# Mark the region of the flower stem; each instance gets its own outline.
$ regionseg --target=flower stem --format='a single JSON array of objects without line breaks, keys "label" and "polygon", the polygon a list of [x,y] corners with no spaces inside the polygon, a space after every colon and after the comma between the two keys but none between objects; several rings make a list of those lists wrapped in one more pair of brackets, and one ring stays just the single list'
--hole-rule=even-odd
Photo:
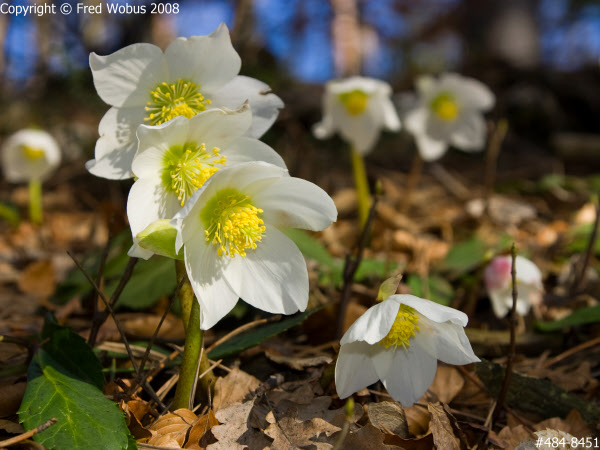
[{"label": "flower stem", "polygon": [[366,223],[370,206],[370,195],[363,157],[353,148],[351,148],[351,152],[353,172],[358,198],[358,207],[360,223],[362,227]]},{"label": "flower stem", "polygon": [[[201,351],[203,346],[203,332],[200,328],[200,307],[198,302],[195,298],[191,284],[187,276],[184,263],[177,260],[176,265],[177,279],[180,280],[185,277],[180,289],[180,298],[183,322],[186,335],[180,370],[180,375],[176,390],[173,406],[174,411],[181,408],[192,409],[193,405],[194,390],[197,374],[202,373],[211,368],[205,351]],[[215,378],[211,370],[200,379],[203,390],[207,391],[212,388]]]},{"label": "flower stem", "polygon": [[37,225],[42,224],[42,193],[41,182],[38,180],[31,180],[29,183],[29,214],[31,222]]}]

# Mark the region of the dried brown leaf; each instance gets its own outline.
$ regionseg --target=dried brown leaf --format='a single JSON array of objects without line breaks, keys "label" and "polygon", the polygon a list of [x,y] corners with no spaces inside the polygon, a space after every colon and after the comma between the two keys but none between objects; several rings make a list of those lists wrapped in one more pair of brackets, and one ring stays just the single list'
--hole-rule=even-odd
[{"label": "dried brown leaf", "polygon": [[218,378],[215,384],[215,393],[213,403],[213,407],[215,411],[226,408],[241,403],[247,395],[256,390],[260,384],[260,380],[236,368],[224,377]]},{"label": "dried brown leaf", "polygon": [[[496,440],[495,445],[501,448],[506,448],[513,449],[517,446],[522,442],[534,437],[535,436],[522,425],[517,425],[519,426],[513,427],[506,426],[495,436]],[[499,444],[503,444],[504,442],[504,446],[500,446]],[[502,440],[503,442],[497,442]]]},{"label": "dried brown leaf", "polygon": [[19,408],[25,393],[27,382],[18,382],[20,383],[0,385],[0,398],[2,399],[0,402],[0,417],[6,417],[15,414]]},{"label": "dried brown leaf", "polygon": [[309,367],[314,367],[332,363],[332,357],[327,355],[299,358],[293,355],[287,356],[288,355],[279,354],[272,350],[267,349],[264,354],[271,360],[276,363],[285,365],[295,370],[302,371]]},{"label": "dried brown leaf", "polygon": [[402,406],[395,402],[389,402],[372,403],[368,404],[368,414],[371,424],[386,433],[392,433],[404,438],[408,438],[408,424]]},{"label": "dried brown leaf", "polygon": [[[319,449],[327,449],[332,448],[331,444],[316,441],[322,433],[327,437],[341,430],[339,427],[334,426],[320,418],[314,418],[307,421],[302,421],[297,418],[297,410],[291,408],[286,416],[268,426],[264,433],[275,441],[271,444],[271,450],[281,450],[309,446],[313,446]],[[270,415],[270,419],[273,420],[274,416]]]},{"label": "dried brown leaf", "polygon": [[432,433],[434,442],[438,450],[460,450],[460,443],[458,438],[454,434],[450,421],[441,404],[438,401],[437,403],[428,403],[428,409],[431,417],[430,426]]},{"label": "dried brown leaf", "polygon": [[213,410],[209,410],[209,412],[201,417],[191,429],[188,438],[187,442],[184,447],[185,449],[196,450],[205,449],[208,445],[216,442],[216,438],[212,435],[211,431],[212,427],[220,425],[215,416]]},{"label": "dried brown leaf", "polygon": [[253,428],[251,424],[253,420],[252,416],[254,413],[255,399],[241,404],[234,405],[220,410],[216,412],[215,417],[221,424],[212,428],[211,431],[218,442],[209,445],[207,448],[213,450],[241,450],[247,448],[253,449],[258,448],[262,449],[269,446],[271,442],[262,432]]},{"label": "dried brown leaf", "polygon": [[591,436],[592,434],[587,424],[582,418],[580,413],[574,408],[567,416],[564,420],[558,417],[547,419],[539,423],[534,426],[535,430],[538,431],[548,428],[566,432],[578,438],[583,438]]},{"label": "dried brown leaf", "polygon": [[465,384],[465,380],[459,371],[455,368],[450,366],[440,365],[437,371],[433,382],[429,389],[442,403],[450,403],[458,394],[462,389]]},{"label": "dried brown leaf", "polygon": [[414,406],[405,409],[405,413],[410,433],[415,436],[420,436],[425,434],[429,429],[430,417],[429,413],[427,409],[421,406],[417,405],[412,405]]},{"label": "dried brown leaf", "polygon": [[25,432],[24,428],[21,424],[14,422],[8,420],[0,419],[0,429],[12,434],[20,434]]},{"label": "dried brown leaf", "polygon": [[422,437],[414,439],[405,439],[395,435],[391,435],[387,434],[389,435],[385,435],[384,444],[398,446],[393,448],[400,447],[405,450],[430,450],[434,448],[433,434],[428,434]]},{"label": "dried brown leaf", "polygon": [[184,445],[188,431],[199,418],[193,412],[188,409],[183,408],[167,414],[155,421],[148,429],[153,435],[145,443],[151,445],[172,447],[175,443],[181,447]]},{"label": "dried brown leaf", "polygon": [[[370,424],[368,424],[355,432],[348,433],[341,447],[345,450],[389,450],[396,449],[395,444],[387,445],[384,442],[386,435],[377,428]],[[333,436],[331,440],[334,442],[337,440],[338,436]]]},{"label": "dried brown leaf", "polygon": [[18,281],[18,287],[22,292],[35,295],[41,298],[47,298],[53,293],[56,285],[56,281],[55,272],[51,260],[41,260],[30,263],[23,271]]}]

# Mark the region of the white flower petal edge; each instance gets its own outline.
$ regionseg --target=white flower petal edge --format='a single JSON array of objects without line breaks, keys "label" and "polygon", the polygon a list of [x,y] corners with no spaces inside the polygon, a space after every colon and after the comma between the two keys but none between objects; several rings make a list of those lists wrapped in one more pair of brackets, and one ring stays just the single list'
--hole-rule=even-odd
[{"label": "white flower petal edge", "polygon": [[406,406],[410,406],[420,398],[433,381],[437,366],[437,359],[449,364],[467,364],[480,361],[473,352],[464,330],[468,317],[462,312],[410,295],[392,295],[382,302],[373,306],[354,322],[342,338],[340,351],[335,371],[336,387],[340,398],[345,398],[380,379],[392,397]]},{"label": "white flower petal edge", "polygon": [[[278,229],[281,224],[270,221],[268,212],[272,204],[294,217],[296,206],[307,209],[300,211],[311,218],[313,225],[320,224],[323,228],[329,225],[338,215],[331,200],[324,205],[314,205],[315,211],[310,210],[310,201],[291,200],[286,207],[268,199],[277,198],[268,194],[268,190],[279,189],[289,191],[286,184],[297,185],[297,179],[289,177],[285,169],[263,162],[249,162],[228,167],[216,173],[196,191],[183,208],[175,214],[170,223],[177,229],[176,252],[183,246],[186,266],[192,286],[207,319],[203,319],[202,328],[207,329],[234,306],[233,297],[238,297],[258,308],[269,312],[289,314],[306,308],[308,299],[308,278],[305,260],[297,247]],[[222,234],[217,243],[215,230],[225,230],[225,225],[216,227],[225,218],[229,218],[227,224],[228,230],[238,231],[246,238],[241,240]],[[220,295],[226,295],[228,299],[223,306]],[[240,216],[235,216],[239,210],[245,212]],[[320,188],[316,187],[310,192],[317,192]]]},{"label": "white flower petal edge", "polygon": [[[164,53],[156,46],[149,44],[133,44],[107,56],[90,55],[90,64],[95,86],[101,98],[112,107],[105,115],[99,127],[99,137],[95,151],[95,159],[87,162],[85,167],[94,175],[111,179],[124,179],[132,177],[131,165],[136,149],[136,130],[140,124],[158,125],[180,115],[191,117],[203,110],[221,107],[238,108],[247,100],[255,113],[252,125],[246,130],[250,137],[260,137],[273,123],[284,103],[276,95],[268,93],[269,87],[262,82],[246,77],[236,76],[240,69],[241,61],[232,44],[226,24],[222,24],[209,36],[198,36],[176,39]],[[165,96],[164,92],[157,94],[159,88],[178,95]],[[184,101],[171,101],[180,97]],[[157,111],[166,111],[164,116]],[[167,110],[161,109],[166,104]]]},{"label": "white flower petal edge", "polygon": [[323,106],[323,120],[313,126],[313,134],[319,139],[325,139],[337,132],[358,152],[363,155],[371,151],[375,145],[382,130],[399,131],[401,124],[390,97],[392,88],[385,82],[371,78],[359,77],[352,77],[344,79],[331,81],[326,84],[322,102]]},{"label": "white flower petal edge", "polygon": [[35,129],[23,129],[10,136],[2,146],[2,168],[6,179],[10,182],[24,182],[34,180],[42,181],[50,176],[59,164],[61,160],[61,153],[57,143],[51,135],[44,131]]},{"label": "white flower petal edge", "polygon": [[[162,219],[171,219],[187,199],[189,194],[195,191],[210,175],[212,170],[220,170],[231,165],[249,161],[262,160],[285,169],[285,164],[279,155],[267,145],[257,140],[243,136],[252,123],[252,114],[247,103],[237,110],[215,109],[202,112],[191,118],[179,117],[160,125],[152,127],[141,125],[138,130],[139,146],[132,164],[133,172],[138,178],[131,188],[128,199],[127,210],[132,234],[134,238],[154,221]],[[173,187],[175,182],[179,182],[186,194],[182,195],[176,193]],[[147,259],[151,253],[132,250],[133,254]],[[187,168],[175,168],[178,163]],[[187,153],[182,150],[188,148]]]},{"label": "white flower petal edge", "polygon": [[414,136],[420,153],[424,160],[431,161],[438,159],[445,153],[448,144],[465,151],[470,152],[482,150],[485,144],[487,129],[482,113],[492,108],[495,101],[493,93],[482,83],[474,79],[451,73],[447,73],[440,76],[437,80],[429,76],[421,76],[415,82],[420,99],[406,114],[405,120],[407,128]]}]

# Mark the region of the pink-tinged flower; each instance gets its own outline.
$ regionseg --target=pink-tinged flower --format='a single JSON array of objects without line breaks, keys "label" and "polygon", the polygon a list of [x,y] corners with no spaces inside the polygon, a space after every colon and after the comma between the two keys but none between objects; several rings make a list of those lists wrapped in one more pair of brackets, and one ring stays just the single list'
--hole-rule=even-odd
[{"label": "pink-tinged flower", "polygon": [[[487,266],[484,273],[485,284],[490,298],[495,315],[500,318],[505,317],[512,307],[512,280],[511,276],[512,260],[511,256],[496,256]],[[538,304],[541,300],[541,293],[543,292],[542,275],[537,266],[529,260],[521,256],[516,256],[516,263],[517,301],[516,310],[519,315],[526,315],[529,311],[532,304]]]},{"label": "pink-tinged flower", "polygon": [[392,295],[385,300],[373,306],[354,322],[342,338],[340,350],[335,370],[336,389],[340,398],[345,398],[381,379],[391,397],[406,407],[410,406],[420,398],[432,383],[437,369],[437,359],[448,364],[463,365],[479,361],[472,349],[464,330],[468,320],[467,316],[460,311],[411,295]]}]

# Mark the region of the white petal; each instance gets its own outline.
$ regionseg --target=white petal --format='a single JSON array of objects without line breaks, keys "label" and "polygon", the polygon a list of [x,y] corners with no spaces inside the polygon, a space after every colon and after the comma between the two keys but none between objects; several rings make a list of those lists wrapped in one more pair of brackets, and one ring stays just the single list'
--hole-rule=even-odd
[{"label": "white petal", "polygon": [[130,257],[142,258],[141,259],[147,260],[155,254],[152,251],[145,249],[139,246],[139,240],[134,237],[132,246],[127,253]]},{"label": "white petal", "polygon": [[420,96],[425,97],[429,97],[432,92],[436,89],[437,82],[432,76],[428,75],[420,75],[416,80],[415,84],[418,92]]},{"label": "white petal", "polygon": [[512,303],[511,289],[504,288],[500,289],[489,290],[489,295],[492,305],[494,313],[498,318],[502,318],[507,315]]},{"label": "white petal", "polygon": [[[2,166],[4,174],[8,181],[13,182],[20,182],[32,180],[43,180],[49,177],[54,170],[59,165],[61,158],[61,153],[57,143],[52,136],[44,131],[35,129],[23,129],[13,134],[7,139],[2,148]],[[23,151],[24,146],[43,151],[42,157],[33,160],[26,157]]]},{"label": "white petal", "polygon": [[322,110],[323,116],[322,121],[313,125],[312,130],[314,136],[318,139],[326,139],[332,136],[335,132],[335,126],[333,116],[333,105],[335,100],[334,97],[327,92],[326,91],[322,98]]},{"label": "white petal", "polygon": [[398,294],[388,298],[388,300],[394,300],[413,308],[426,317],[435,322],[442,323],[440,322],[450,321],[462,325],[463,327],[467,325],[468,319],[467,315],[456,309],[441,305],[435,302],[417,297],[412,295]]},{"label": "white petal", "polygon": [[189,119],[190,139],[198,143],[205,143],[209,150],[215,147],[223,148],[225,144],[247,132],[252,122],[252,115],[249,106],[245,105],[235,110],[211,109],[200,113]]},{"label": "white petal", "polygon": [[479,358],[474,354],[463,327],[459,324],[450,322],[437,323],[425,317],[421,317],[419,321],[420,330],[414,339],[413,344],[416,348],[421,348],[433,358],[438,359],[448,364],[461,365],[478,362]]},{"label": "white petal", "polygon": [[125,47],[110,55],[100,56],[94,53],[90,54],[89,61],[93,76],[94,84],[99,96],[107,103],[116,107],[143,105],[150,99],[150,92],[161,82],[166,81],[168,74],[167,68],[162,51],[156,46],[144,43],[140,43]]},{"label": "white petal", "polygon": [[377,344],[388,334],[391,329],[399,310],[400,303],[391,297],[371,307],[351,325],[342,338],[340,342],[343,345],[359,341],[363,341],[369,344]]},{"label": "white petal", "polygon": [[381,99],[381,112],[383,119],[383,123],[385,127],[388,131],[397,131],[401,129],[401,124],[396,110],[390,98],[386,96],[385,98]]},{"label": "white petal", "polygon": [[280,155],[270,147],[257,139],[245,137],[241,137],[236,139],[223,148],[221,153],[227,157],[227,166],[240,163],[255,161],[263,161],[267,163],[272,164],[285,169],[286,165]]},{"label": "white petal", "polygon": [[457,74],[447,73],[440,78],[440,84],[446,87],[457,96],[460,103],[463,107],[485,111],[491,109],[494,105],[495,101],[495,97],[491,90],[486,85],[475,79],[461,76]]},{"label": "white petal", "polygon": [[351,143],[354,148],[359,154],[364,155],[370,152],[376,144],[383,126],[379,110],[374,109],[379,105],[374,105],[370,101],[368,106],[361,114],[354,116],[350,115],[341,103],[335,103],[333,111],[334,122],[342,137]]},{"label": "white petal", "polygon": [[278,227],[289,228],[299,228],[317,231],[325,229],[337,220],[337,210],[330,196],[318,186],[300,178],[282,177],[263,191],[258,191],[258,184],[251,184],[247,186],[246,191],[252,198],[255,206],[263,209],[263,220]]},{"label": "white petal", "polygon": [[416,135],[420,135],[425,134],[426,125],[427,119],[429,115],[427,108],[421,106],[417,106],[407,112],[404,118],[404,123],[407,130],[412,133]]},{"label": "white petal", "polygon": [[227,26],[222,22],[214,32],[206,36],[193,36],[189,38],[178,38],[169,45],[165,52],[165,56],[171,75],[170,80],[174,81],[178,79],[188,80],[200,85],[200,91],[208,98],[213,100],[211,95],[226,84],[238,74],[241,66],[241,59],[232,45]]},{"label": "white petal", "polygon": [[186,270],[196,297],[200,304],[201,324],[200,328],[204,330],[209,329],[228,313],[236,304],[238,297],[224,279],[223,272],[228,262],[226,259],[218,256],[214,247],[202,239],[198,239],[185,245],[184,252]]},{"label": "white petal", "polygon": [[[90,160],[86,162],[86,169],[95,176],[116,180],[128,179],[133,176],[131,169],[133,159],[136,149],[136,143],[132,141],[128,144],[116,147],[112,142],[107,142],[109,139],[101,137],[96,144],[96,149],[105,154],[101,157],[94,160]],[[111,148],[111,152],[105,152],[105,148]]]},{"label": "white petal", "polygon": [[132,164],[132,171],[137,178],[150,177],[160,177],[162,173],[164,155],[171,146],[186,144],[189,128],[189,120],[182,116],[179,116],[170,121],[157,126],[150,127],[145,125],[140,125],[137,132],[139,142],[137,151]]},{"label": "white petal", "polygon": [[266,224],[267,228],[255,250],[248,250],[246,258],[238,255],[233,258],[225,255],[221,258],[230,260],[224,273],[224,277],[237,295],[248,303],[257,308],[272,313],[291,314],[299,310],[305,311],[308,300],[308,277],[306,265],[304,258],[294,243],[282,233],[274,227]]},{"label": "white petal", "polygon": [[518,281],[525,283],[530,284],[539,288],[542,288],[542,275],[538,267],[531,261],[521,256],[517,256],[516,261],[516,265],[515,269]]},{"label": "white petal", "polygon": [[246,135],[250,137],[259,138],[270,128],[277,118],[280,110],[284,107],[282,100],[277,96],[270,92],[270,87],[266,84],[256,79],[244,76],[237,76],[217,92],[213,93],[211,100],[213,106],[218,107],[237,108],[246,101],[249,102],[252,112],[252,123],[250,129],[247,130]]},{"label": "white petal", "polygon": [[355,342],[341,346],[335,368],[335,378],[336,390],[340,399],[346,398],[358,391],[378,381],[378,377],[371,360],[372,346],[364,342]]},{"label": "white petal", "polygon": [[424,134],[421,135],[417,135],[415,136],[418,149],[423,160],[428,162],[433,161],[438,159],[444,155],[447,149],[447,143],[439,140],[435,140]]},{"label": "white petal", "polygon": [[402,348],[388,349],[383,348],[373,355],[372,360],[377,374],[393,399],[399,402],[405,407],[410,407],[422,396],[432,383],[437,369],[437,360],[418,348],[412,345],[406,350]]},{"label": "white petal", "polygon": [[465,151],[480,151],[484,147],[487,134],[486,124],[481,114],[474,112],[466,112],[459,117],[455,130],[451,131],[450,140],[452,145]]}]

